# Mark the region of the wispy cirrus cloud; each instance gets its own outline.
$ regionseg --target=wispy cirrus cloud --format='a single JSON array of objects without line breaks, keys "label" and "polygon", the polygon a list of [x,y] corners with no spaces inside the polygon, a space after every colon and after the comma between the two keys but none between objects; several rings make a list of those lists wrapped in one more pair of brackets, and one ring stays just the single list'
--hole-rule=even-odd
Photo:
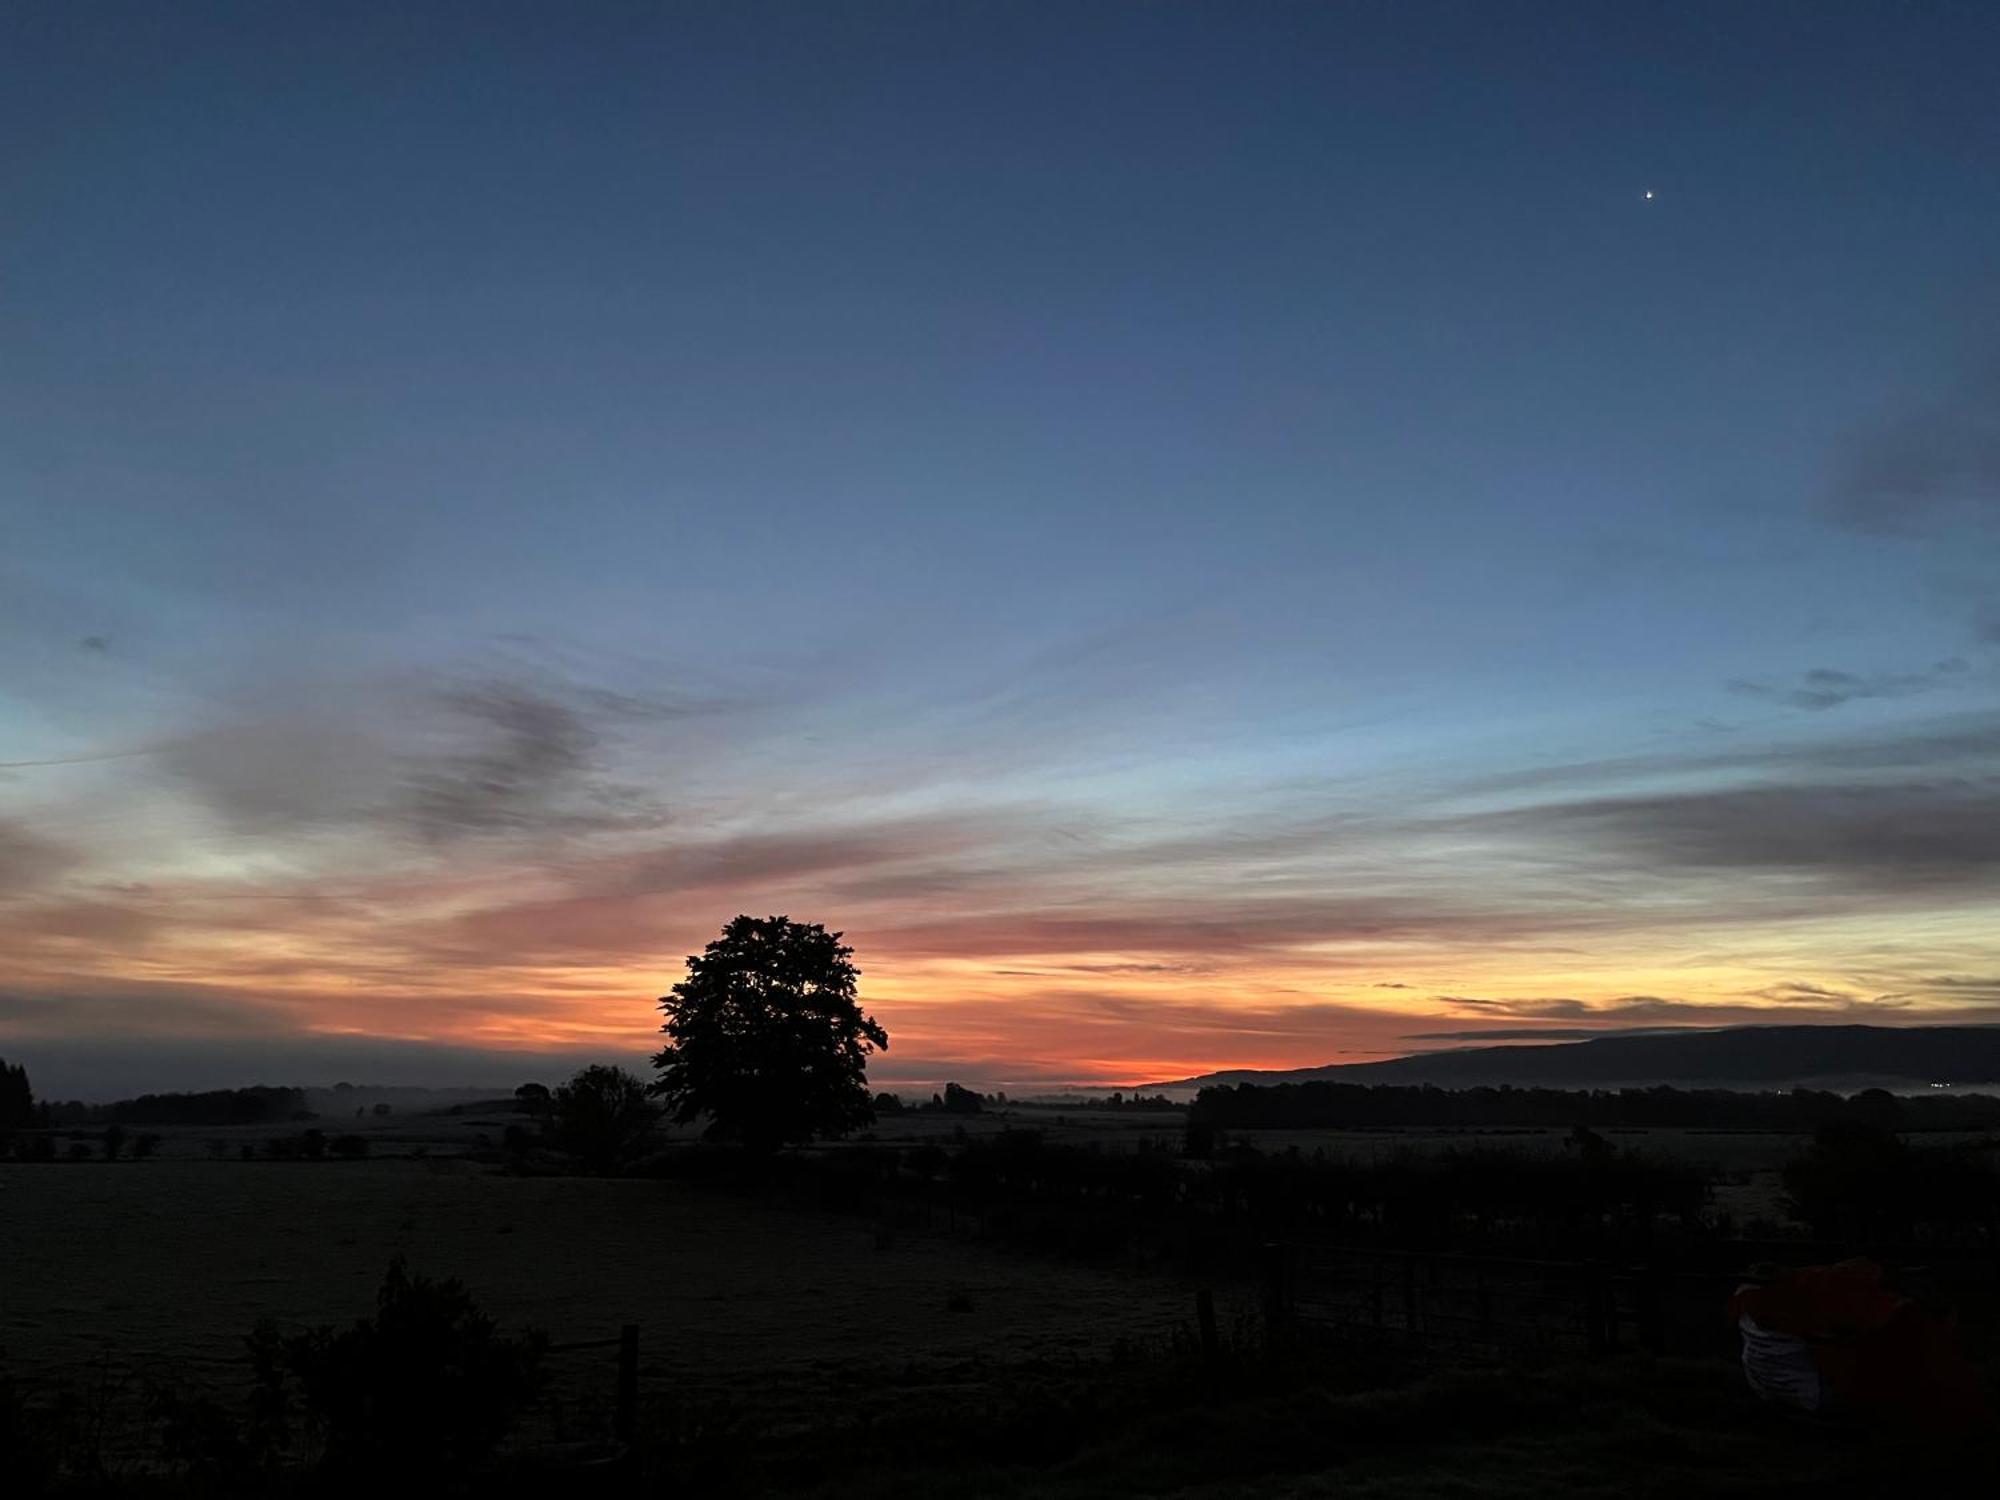
[{"label": "wispy cirrus cloud", "polygon": [[1971,672],[1970,663],[1959,657],[1946,658],[1919,672],[1860,674],[1829,668],[1811,668],[1790,684],[1734,679],[1726,685],[1734,693],[1814,711],[1828,710],[1859,699],[1898,698],[1927,692],[1963,679]]},{"label": "wispy cirrus cloud", "polygon": [[42,887],[77,863],[79,856],[72,850],[16,820],[0,819],[0,895],[15,895]]},{"label": "wispy cirrus cloud", "polygon": [[605,772],[603,719],[636,715],[645,705],[533,681],[488,679],[379,695],[352,695],[329,705],[306,701],[188,733],[160,747],[157,761],[232,829],[242,834],[292,837],[316,829],[364,824],[435,850],[469,839],[530,835],[558,836],[659,826],[667,814],[648,793]]},{"label": "wispy cirrus cloud", "polygon": [[1483,817],[1477,823],[1522,837],[1570,844],[1636,869],[1789,874],[1879,898],[1915,898],[1941,887],[1985,888],[2000,876],[2000,773],[1919,780],[1800,784],[1770,783],[1713,790],[1545,803]]},{"label": "wispy cirrus cloud", "polygon": [[1928,402],[1883,419],[1856,436],[1839,455],[1825,498],[1829,513],[1841,523],[1879,534],[1911,536],[1959,511],[2000,518],[2000,360],[1989,360]]},{"label": "wispy cirrus cloud", "polygon": [[1648,995],[1629,995],[1595,1002],[1569,997],[1541,998],[1496,998],[1441,994],[1436,1001],[1458,1011],[1497,1014],[1520,1018],[1630,1020],[1666,1019],[1702,1013],[1709,1008],[1700,1003]]},{"label": "wispy cirrus cloud", "polygon": [[[733,755],[734,715],[528,673],[442,676],[363,699],[285,700],[263,716],[215,721],[154,758],[143,785],[204,816],[212,858],[136,875],[106,842],[0,909],[0,932],[44,1036],[62,1027],[61,997],[111,994],[120,975],[159,974],[280,1030],[324,1023],[498,1047],[646,1042],[652,1000],[718,925],[739,911],[786,911],[843,926],[861,950],[868,992],[925,1057],[1049,1057],[1038,1037],[1059,1037],[1079,1076],[1109,1080],[1356,1058],[1395,1048],[1422,1012],[1534,1031],[1726,1023],[1774,1015],[1929,1012],[1949,1001],[1890,975],[1841,1000],[1731,973],[1680,995],[1672,971],[1607,975],[1601,955],[1731,946],[1779,926],[1865,919],[1890,909],[1960,909],[1994,875],[1996,717],[1969,713],[1808,742],[1736,743],[1503,772],[1215,782],[1174,816],[1076,796],[1058,775],[984,786],[949,758],[889,782],[864,763],[850,782],[833,763],[794,781],[795,744],[766,759]],[[1528,999],[1482,999],[1525,975],[1540,975]],[[75,1025],[102,1027],[115,1010],[78,1003]]]},{"label": "wispy cirrus cloud", "polygon": [[1593,1028],[1560,1026],[1544,1027],[1494,1027],[1430,1030],[1403,1033],[1401,1040],[1435,1043],[1442,1042],[1483,1044],[1524,1041],[1551,1042],[1579,1041],[1611,1036],[1643,1036],[1711,1029],[1691,1024],[1650,1026]]}]

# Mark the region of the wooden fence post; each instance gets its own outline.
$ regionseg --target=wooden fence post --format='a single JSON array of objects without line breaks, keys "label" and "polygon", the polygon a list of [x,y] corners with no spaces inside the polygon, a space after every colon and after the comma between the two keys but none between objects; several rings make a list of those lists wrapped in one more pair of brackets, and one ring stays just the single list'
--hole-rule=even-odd
[{"label": "wooden fence post", "polygon": [[1196,1291],[1196,1311],[1202,1363],[1212,1371],[1219,1361],[1219,1338],[1212,1291],[1206,1287]]},{"label": "wooden fence post", "polygon": [[1582,1284],[1582,1298],[1587,1350],[1593,1357],[1609,1353],[1613,1347],[1611,1293],[1601,1266],[1593,1263],[1585,1267]]},{"label": "wooden fence post", "polygon": [[636,1430],[639,1325],[627,1324],[620,1327],[617,1382],[614,1412],[614,1435],[619,1442],[629,1444],[633,1441]]},{"label": "wooden fence post", "polygon": [[1290,1314],[1286,1246],[1275,1242],[1264,1245],[1264,1308],[1268,1347],[1275,1353],[1288,1342],[1290,1330]]},{"label": "wooden fence post", "polygon": [[1662,1280],[1656,1268],[1648,1266],[1635,1269],[1633,1283],[1639,1346],[1650,1354],[1666,1353],[1666,1323]]}]

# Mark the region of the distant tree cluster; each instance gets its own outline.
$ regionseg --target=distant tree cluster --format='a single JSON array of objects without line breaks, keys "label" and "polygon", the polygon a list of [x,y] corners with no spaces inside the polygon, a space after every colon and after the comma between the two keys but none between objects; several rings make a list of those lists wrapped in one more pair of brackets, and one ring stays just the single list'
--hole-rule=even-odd
[{"label": "distant tree cluster", "polygon": [[643,1080],[614,1066],[594,1065],[582,1069],[568,1082],[557,1087],[546,1104],[550,1141],[591,1171],[607,1171],[630,1160],[651,1133],[659,1113],[649,1099]]},{"label": "distant tree cluster", "polygon": [[1187,1109],[1187,1105],[1174,1101],[1164,1094],[1149,1095],[1137,1093],[1127,1095],[1118,1090],[1106,1096],[1064,1101],[1064,1108],[1086,1111],[1133,1111],[1148,1112],[1177,1111]]},{"label": "distant tree cluster", "polygon": [[23,1065],[6,1063],[4,1059],[0,1059],[0,1131],[31,1128],[37,1123],[37,1115],[28,1075]]},{"label": "distant tree cluster", "polygon": [[934,1093],[927,1108],[951,1114],[969,1115],[982,1113],[989,1101],[988,1097],[954,1082],[947,1082],[941,1093]]},{"label": "distant tree cluster", "polygon": [[1426,1086],[1360,1085],[1316,1081],[1273,1085],[1218,1086],[1202,1089],[1193,1106],[1192,1121],[1208,1128],[1325,1128],[1505,1126],[1567,1128],[1580,1124],[1609,1127],[1761,1129],[1806,1132],[1840,1121],[1858,1121],[1889,1129],[1980,1129],[2000,1126],[2000,1097],[1950,1092],[1903,1098],[1875,1088],[1847,1097],[1827,1091],[1754,1092],[1663,1087],[1600,1090],[1489,1087],[1446,1089]]},{"label": "distant tree cluster", "polygon": [[889,1092],[876,1094],[874,1101],[874,1112],[878,1115],[895,1115],[911,1112],[974,1115],[989,1109],[1004,1109],[1009,1102],[1005,1091],[984,1094],[955,1082],[946,1082],[940,1092],[934,1092],[929,1101],[914,1106],[907,1104],[899,1095]]},{"label": "distant tree cluster", "polygon": [[1792,1213],[1819,1237],[1854,1242],[1901,1242],[1926,1238],[2000,1234],[2000,1174],[1981,1146],[1913,1146],[1882,1126],[1856,1118],[1824,1124],[1815,1134],[1811,1148],[1785,1165],[1781,1175]]},{"label": "distant tree cluster", "polygon": [[147,1094],[106,1104],[88,1104],[77,1101],[52,1102],[45,1106],[44,1123],[55,1126],[120,1124],[125,1125],[210,1126],[256,1125],[312,1118],[303,1089],[257,1086],[245,1088],[194,1092]]}]

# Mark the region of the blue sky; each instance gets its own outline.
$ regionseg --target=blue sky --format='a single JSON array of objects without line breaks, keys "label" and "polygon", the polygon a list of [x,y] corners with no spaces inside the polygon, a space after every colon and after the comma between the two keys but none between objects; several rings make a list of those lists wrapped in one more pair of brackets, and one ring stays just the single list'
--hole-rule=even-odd
[{"label": "blue sky", "polygon": [[1983,6],[662,5],[333,7],[20,5],[1,19],[0,762],[0,797],[0,922],[22,959],[0,982],[0,1042],[85,1056],[138,1026],[239,1068],[365,1037],[461,1048],[638,1049],[680,956],[740,909],[783,909],[847,928],[911,1074],[1136,1078],[1156,1066],[1318,1061],[1390,1048],[1434,1019],[1631,1020],[1632,997],[1739,1020],[1794,983],[1912,1019],[1994,999],[2000,441],[1998,24]]}]

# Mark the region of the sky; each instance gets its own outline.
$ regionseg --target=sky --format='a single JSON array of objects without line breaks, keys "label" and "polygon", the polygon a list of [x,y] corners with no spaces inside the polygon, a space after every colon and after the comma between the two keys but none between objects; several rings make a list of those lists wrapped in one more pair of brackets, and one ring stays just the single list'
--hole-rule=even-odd
[{"label": "sky", "polygon": [[0,1049],[57,1095],[262,1082],[501,1082],[648,1052],[681,962],[739,912],[786,914],[845,931],[892,1046],[871,1071],[887,1085],[1112,1083],[1366,1059],[1471,1039],[1736,1022],[2000,1020],[2000,13],[1982,4],[442,4],[29,3],[0,11]]}]

